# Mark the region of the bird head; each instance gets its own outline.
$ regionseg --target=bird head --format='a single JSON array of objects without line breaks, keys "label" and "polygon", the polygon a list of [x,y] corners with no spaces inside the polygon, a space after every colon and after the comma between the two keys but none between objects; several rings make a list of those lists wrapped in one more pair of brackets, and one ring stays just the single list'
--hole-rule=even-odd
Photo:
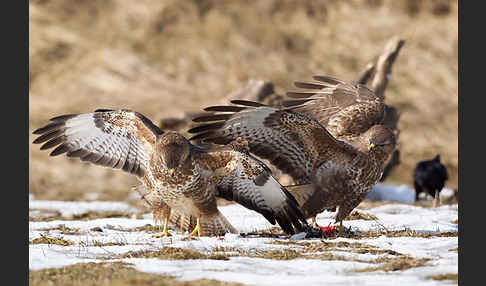
[{"label": "bird head", "polygon": [[168,173],[173,177],[177,170],[181,168],[190,156],[190,143],[185,137],[178,133],[174,132],[169,132],[162,135],[157,138],[157,150],[162,162]]},{"label": "bird head", "polygon": [[368,151],[373,152],[383,152],[387,154],[391,154],[395,148],[396,144],[396,140],[395,136],[391,130],[382,125],[375,125],[369,129],[366,133],[368,140]]}]

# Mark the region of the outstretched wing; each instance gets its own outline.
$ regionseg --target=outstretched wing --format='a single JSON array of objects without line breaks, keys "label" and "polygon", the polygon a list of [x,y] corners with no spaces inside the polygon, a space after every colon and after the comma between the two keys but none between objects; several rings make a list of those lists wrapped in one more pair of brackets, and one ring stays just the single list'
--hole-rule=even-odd
[{"label": "outstretched wing", "polygon": [[40,149],[42,150],[56,147],[49,155],[56,156],[65,153],[69,157],[77,157],[84,161],[88,161],[95,164],[125,171],[141,177],[148,168],[149,160],[153,151],[157,134],[164,133],[148,119],[140,113],[128,110],[119,110],[99,109],[92,113],[64,115],[52,118],[51,123],[32,132],[40,136],[32,142],[36,144],[44,143]]},{"label": "outstretched wing", "polygon": [[283,101],[283,106],[291,109],[297,111],[312,115],[319,123],[328,128],[331,133],[336,136],[348,134],[358,134],[362,133],[374,125],[383,121],[385,113],[383,99],[376,96],[374,92],[369,89],[364,85],[359,84],[355,85],[327,76],[313,76],[317,83],[299,82],[295,82],[295,86],[301,88],[308,89],[311,91],[293,92],[287,92],[287,97],[295,98]]},{"label": "outstretched wing", "polygon": [[298,183],[310,183],[312,172],[320,163],[337,158],[348,158],[354,154],[354,150],[342,142],[337,140],[321,125],[309,115],[289,110],[283,110],[248,101],[235,100],[230,102],[239,105],[231,106],[218,106],[205,108],[206,111],[226,112],[193,118],[194,122],[212,122],[199,125],[187,131],[190,133],[198,133],[189,140],[197,139],[218,144],[227,144],[239,137],[248,141],[250,152],[262,158],[267,159],[278,168],[291,176]]},{"label": "outstretched wing", "polygon": [[261,214],[272,224],[276,223],[288,234],[294,234],[296,230],[300,231],[307,223],[299,208],[298,204],[294,197],[273,177],[270,170],[265,164],[241,149],[228,149],[233,146],[227,146],[222,148],[217,148],[209,151],[205,160],[214,160],[214,158],[230,156],[230,159],[225,166],[215,171],[213,175],[218,177],[216,188],[217,191],[216,196],[230,201],[234,201],[249,209],[253,210]]}]

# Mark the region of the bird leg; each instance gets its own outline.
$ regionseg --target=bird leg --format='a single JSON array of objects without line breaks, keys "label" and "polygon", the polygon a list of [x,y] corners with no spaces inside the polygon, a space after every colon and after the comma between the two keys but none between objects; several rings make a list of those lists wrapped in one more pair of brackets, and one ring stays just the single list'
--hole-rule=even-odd
[{"label": "bird leg", "polygon": [[312,219],[312,224],[313,228],[319,228],[319,226],[316,221],[316,216],[313,216]]},{"label": "bird leg", "polygon": [[184,233],[184,225],[183,227],[184,220],[184,216],[186,215],[181,215],[179,225],[180,223],[179,228],[180,233]]},{"label": "bird leg", "polygon": [[[342,236],[343,235],[345,230],[343,224],[342,219],[340,222],[339,220],[339,224],[336,228],[338,233],[338,236]],[[338,221],[335,221],[335,225],[337,222]]]},{"label": "bird leg", "polygon": [[189,235],[190,236],[192,236],[196,234],[196,232],[199,238],[201,236],[200,231],[200,217],[197,217],[196,224],[195,228],[194,229]]},{"label": "bird leg", "polygon": [[436,190],[435,193],[433,204],[433,206],[434,208],[440,206],[440,201],[439,190]]},{"label": "bird leg", "polygon": [[168,232],[168,227],[170,215],[170,208],[168,212],[168,213],[164,220],[164,227],[162,233],[153,235],[152,237],[159,238],[167,236],[167,237],[172,235]]},{"label": "bird leg", "polygon": [[339,233],[343,234],[344,232],[343,221],[340,221],[338,228]]}]

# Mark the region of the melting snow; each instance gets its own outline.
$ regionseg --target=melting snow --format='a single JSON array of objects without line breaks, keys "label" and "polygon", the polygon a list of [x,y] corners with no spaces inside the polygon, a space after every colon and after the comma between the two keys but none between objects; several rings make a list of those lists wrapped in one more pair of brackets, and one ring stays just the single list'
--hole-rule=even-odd
[{"label": "melting snow", "polygon": [[[388,285],[392,282],[401,285],[450,285],[450,281],[442,281],[426,279],[429,275],[458,273],[458,251],[452,251],[458,247],[458,237],[381,237],[356,239],[346,238],[336,238],[328,241],[337,242],[356,242],[374,246],[378,249],[391,250],[417,258],[431,258],[429,266],[418,267],[397,271],[354,272],[354,270],[378,266],[367,262],[390,254],[353,253],[344,248],[329,252],[335,255],[361,261],[305,259],[279,260],[245,257],[232,257],[228,260],[166,260],[155,258],[134,258],[112,259],[115,255],[142,250],[155,250],[165,247],[175,247],[193,249],[203,253],[213,253],[217,247],[240,250],[260,251],[290,248],[298,251],[303,247],[295,244],[268,244],[280,239],[257,237],[245,238],[235,234],[228,234],[223,237],[204,237],[194,240],[182,240],[188,235],[172,232],[174,236],[163,238],[152,238],[153,233],[144,231],[133,231],[138,227],[153,224],[152,215],[148,212],[142,219],[120,218],[106,218],[80,221],[76,220],[58,220],[39,222],[29,221],[29,241],[44,235],[72,241],[75,245],[65,246],[49,244],[29,244],[29,269],[34,270],[66,266],[77,263],[109,261],[123,261],[132,263],[137,270],[147,272],[172,275],[182,280],[209,279],[243,283],[249,285],[273,285],[278,281],[278,285],[312,285],[325,283],[335,285]],[[359,212],[376,216],[377,220],[351,220],[343,222],[345,226],[351,227],[353,231],[408,230],[425,233],[452,232],[458,231],[458,225],[453,222],[458,220],[458,205],[444,205],[435,209],[412,205],[415,198],[414,192],[407,185],[393,186],[378,185],[368,198],[401,202],[407,204],[388,204]],[[63,217],[70,217],[91,211],[100,212],[108,212],[112,211],[132,213],[140,211],[124,202],[80,202],[46,201],[35,200],[33,196],[29,196],[30,216],[40,215],[40,211],[60,212]],[[221,211],[239,232],[246,232],[269,229],[274,226],[267,222],[262,216],[239,205],[234,204],[220,207]],[[334,212],[323,212],[317,216],[317,222],[321,225],[327,225],[333,221]],[[63,226],[77,231],[71,234],[63,233],[59,228]],[[319,242],[318,238],[299,241]],[[442,191],[441,195],[454,194]],[[96,226],[103,231],[95,231]]]}]

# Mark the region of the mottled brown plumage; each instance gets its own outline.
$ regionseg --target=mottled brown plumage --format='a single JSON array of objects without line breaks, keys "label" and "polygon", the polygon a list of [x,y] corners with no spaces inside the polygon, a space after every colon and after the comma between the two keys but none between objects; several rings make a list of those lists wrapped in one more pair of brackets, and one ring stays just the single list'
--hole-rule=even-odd
[{"label": "mottled brown plumage", "polygon": [[69,157],[78,157],[84,161],[89,161],[95,164],[122,170],[137,176],[145,191],[144,198],[152,205],[155,220],[166,220],[163,235],[168,235],[167,226],[171,216],[175,215],[173,221],[183,227],[195,226],[194,233],[205,236],[223,235],[228,232],[236,233],[234,228],[219,211],[215,199],[219,197],[234,201],[261,214],[272,224],[278,223],[286,233],[292,234],[306,223],[295,200],[272,176],[268,168],[260,161],[249,154],[246,141],[239,139],[228,142],[227,146],[210,149],[204,149],[192,144],[181,134],[174,132],[165,132],[156,126],[142,114],[128,110],[109,110],[103,109],[91,113],[61,116],[51,119],[53,122],[32,132],[40,135],[33,143],[44,143],[40,149],[47,149],[57,146],[50,154],[53,156],[65,153]]},{"label": "mottled brown plumage", "polygon": [[[284,100],[283,105],[291,108],[294,110],[312,115],[321,124],[337,139],[347,142],[354,140],[354,137],[358,136],[376,124],[381,124],[387,127],[394,133],[396,140],[398,140],[399,130],[397,125],[400,115],[398,111],[395,107],[385,104],[382,92],[377,95],[371,90],[364,85],[359,83],[348,83],[332,77],[324,76],[315,76],[313,77],[317,82],[312,83],[306,82],[295,82],[296,87],[307,89],[306,91],[291,92],[287,92],[287,95],[296,99]],[[398,158],[399,154],[397,149],[390,158],[397,160],[388,160],[386,166],[386,171],[380,180],[382,181],[388,174],[399,162]]]},{"label": "mottled brown plumage", "polygon": [[308,89],[308,91],[291,92],[287,92],[287,96],[299,99],[284,101],[283,105],[297,111],[311,115],[333,135],[336,139],[348,142],[365,132],[374,125],[378,124],[382,124],[385,116],[385,105],[382,98],[377,96],[369,89],[364,85],[358,84],[354,85],[335,78],[324,76],[313,76],[317,83],[295,82],[296,87]]},{"label": "mottled brown plumage", "polygon": [[[316,77],[321,80],[327,80],[327,84],[339,86],[326,107],[326,112],[315,113],[319,120],[312,115],[314,106],[309,103],[317,101],[317,96],[312,98],[307,95],[293,94],[305,98],[305,102],[292,102],[287,109],[279,109],[252,102],[232,101],[237,106],[219,107],[207,107],[205,111],[224,112],[231,115],[226,119],[213,121],[197,118],[198,122],[211,122],[191,128],[188,132],[197,134],[191,138],[224,145],[238,136],[247,140],[251,152],[262,158],[268,159],[275,166],[292,177],[295,182],[303,186],[287,187],[298,202],[306,218],[314,217],[325,209],[339,208],[336,221],[340,222],[360,203],[370,189],[379,179],[383,170],[385,161],[396,145],[394,134],[387,128],[379,124],[382,112],[379,99],[373,98],[373,92],[360,85],[360,98],[351,98],[356,91],[348,85],[341,87],[342,81],[326,77]],[[356,105],[368,101],[378,106],[375,110],[369,106],[364,106],[361,112],[369,115],[371,119],[365,119]],[[317,84],[298,84],[310,88],[317,88]],[[363,120],[371,120],[366,124],[358,124]],[[327,129],[331,130],[339,136],[334,136]],[[327,122],[325,128],[321,122]],[[343,110],[349,110],[347,115]]]}]

